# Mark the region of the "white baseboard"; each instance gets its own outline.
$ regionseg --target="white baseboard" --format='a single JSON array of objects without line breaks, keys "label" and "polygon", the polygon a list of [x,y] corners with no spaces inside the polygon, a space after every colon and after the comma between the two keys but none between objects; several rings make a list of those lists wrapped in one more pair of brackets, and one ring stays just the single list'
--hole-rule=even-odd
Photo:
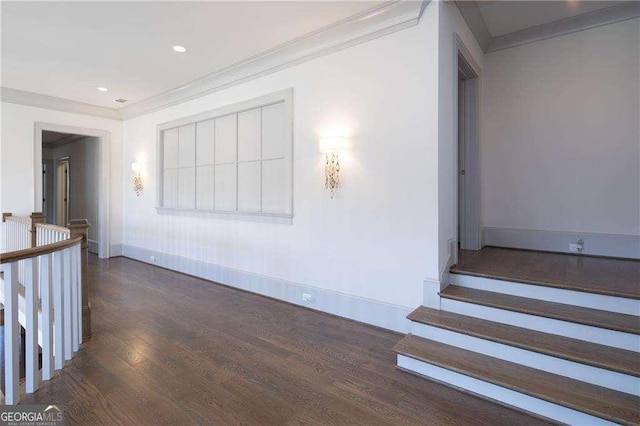
[{"label": "white baseboard", "polygon": [[423,282],[423,306],[429,307],[435,309],[440,309],[440,297],[439,293],[441,289],[442,284],[440,280],[436,280],[425,278]]},{"label": "white baseboard", "polygon": [[580,239],[584,241],[584,250],[581,254],[640,259],[640,235],[629,235],[570,232],[489,227],[485,227],[482,231],[482,240],[484,245],[502,247],[559,252],[569,252],[569,244],[575,243]]},{"label": "white baseboard", "polygon": [[[313,309],[406,334],[410,328],[410,322],[406,317],[413,309],[325,289],[256,274],[202,261],[123,244],[122,249],[122,255],[129,258],[237,288]],[[310,303],[302,301],[302,293],[311,294],[314,300]],[[151,261],[152,255],[155,261]]]},{"label": "white baseboard", "polygon": [[109,257],[115,257],[122,256],[123,254],[123,244],[112,244],[114,245],[110,245],[110,248]]}]

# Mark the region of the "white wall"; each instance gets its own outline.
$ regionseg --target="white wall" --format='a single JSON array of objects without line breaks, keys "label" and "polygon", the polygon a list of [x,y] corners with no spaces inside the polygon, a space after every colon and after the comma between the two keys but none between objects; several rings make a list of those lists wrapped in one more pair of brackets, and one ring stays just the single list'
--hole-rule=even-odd
[{"label": "white wall", "polygon": [[[132,174],[125,166],[124,181],[124,251],[145,249],[205,262],[262,279],[275,279],[392,305],[414,308],[422,303],[422,283],[424,278],[438,278],[437,215],[437,6],[435,2],[428,6],[419,25],[276,73],[220,92],[124,122],[124,165],[141,156],[147,159],[148,174],[143,195],[138,198],[129,187]],[[285,89],[294,88],[294,222],[288,225],[206,217],[158,214],[154,208],[156,197],[156,126],[161,123]],[[342,132],[350,137],[351,145],[341,158],[341,186],[332,201],[324,187],[323,157],[318,151],[318,137]],[[385,325],[383,319],[373,319],[380,325]]]},{"label": "white wall", "polygon": [[35,193],[34,173],[35,123],[40,122],[100,130],[110,132],[110,173],[111,177],[110,188],[110,244],[119,244],[122,240],[122,230],[123,212],[121,202],[122,194],[122,125],[120,121],[8,103],[3,102],[1,106],[0,173],[0,211],[24,214],[41,210],[41,205],[34,206]]},{"label": "white wall", "polygon": [[457,59],[457,51],[455,41],[457,36],[479,68],[483,67],[484,54],[456,6],[453,2],[440,3],[439,38],[439,50],[438,97],[439,101],[438,116],[438,182],[439,268],[441,280],[448,269],[448,262],[451,254],[449,240],[457,241],[457,205],[458,189],[455,183],[455,178],[458,169],[456,152],[458,143],[457,138],[457,109],[458,105],[457,90],[458,80]]},{"label": "white wall", "polygon": [[640,89],[639,84],[640,20],[635,19],[497,52],[486,55],[484,65],[483,141],[482,150],[483,174],[483,209],[484,225],[488,227],[612,234],[640,235]]}]

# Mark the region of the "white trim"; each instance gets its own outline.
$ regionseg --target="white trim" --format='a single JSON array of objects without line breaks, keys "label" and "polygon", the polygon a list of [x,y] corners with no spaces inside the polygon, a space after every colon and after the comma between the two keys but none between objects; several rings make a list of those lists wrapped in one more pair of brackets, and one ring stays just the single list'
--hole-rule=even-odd
[{"label": "white trim", "polygon": [[403,355],[397,354],[397,366],[402,369],[466,390],[483,398],[498,401],[566,424],[585,425],[616,425],[609,421],[540,399],[497,385],[481,380]]},{"label": "white trim", "polygon": [[120,112],[116,109],[98,106],[68,99],[50,96],[32,92],[5,87],[0,87],[0,94],[2,102],[24,105],[48,109],[93,116],[121,121],[122,119]]},{"label": "white trim", "polygon": [[[490,246],[504,247],[557,252],[569,252],[569,243],[576,243],[579,238],[584,241],[584,250],[581,254],[640,259],[640,235],[603,234],[597,233],[521,229],[488,227],[482,229],[484,244]],[[574,252],[570,254],[579,254]]]},{"label": "white trim", "polygon": [[479,44],[485,53],[494,52],[568,34],[640,17],[640,3],[636,1],[631,1],[575,16],[536,26],[496,37],[492,37],[478,8],[477,1],[455,1],[456,5]]},{"label": "white trim", "polygon": [[[361,322],[403,333],[407,333],[410,328],[410,322],[406,317],[413,309],[408,307],[400,306],[317,287],[256,274],[211,263],[124,244],[122,248],[122,255],[129,258],[208,280],[225,285],[285,301],[294,304],[340,316]],[[302,292],[312,294],[313,302],[302,302]],[[155,261],[151,261],[152,255]]]},{"label": "white trim", "polygon": [[493,357],[544,371],[612,389],[618,391],[640,396],[640,378],[606,369],[568,360],[554,356],[509,345],[441,328],[414,322],[412,326],[412,334],[446,344]]},{"label": "white trim", "polygon": [[428,307],[436,309],[441,309],[440,299],[441,300],[439,293],[442,289],[442,281],[426,278],[423,281],[423,304],[421,305]]},{"label": "white trim", "polygon": [[430,0],[396,0],[386,2],[372,9],[349,17],[226,67],[170,90],[130,104],[119,109],[115,109],[82,103],[77,101],[4,87],[1,88],[2,101],[56,110],[96,116],[118,120],[124,120],[136,117],[172,106],[268,75],[287,68],[417,25],[423,12]]},{"label": "white trim", "polygon": [[122,256],[123,244],[114,244],[110,246],[110,253],[109,251],[110,257],[117,257]]},{"label": "white trim", "polygon": [[[452,247],[453,262],[449,266],[458,262],[457,242],[460,241],[461,248],[477,250],[481,248],[480,243],[481,238],[480,215],[481,200],[480,195],[480,183],[481,179],[480,160],[481,133],[480,129],[481,85],[482,70],[460,36],[455,32],[453,39],[453,77],[453,87],[452,134],[453,152],[452,159],[453,201],[454,247]],[[465,224],[459,224],[460,194],[459,171],[459,123],[460,119],[458,105],[459,101],[458,84],[460,64],[459,56],[464,59],[467,71],[472,72],[475,76],[467,76],[465,93],[469,95],[466,100],[464,109],[466,113],[464,118],[473,121],[475,125],[464,126],[471,132],[465,136],[466,158],[468,158],[466,168],[464,196],[465,202]],[[464,227],[463,232],[459,233],[459,229]],[[471,106],[475,107],[471,113]],[[446,283],[446,278],[441,274]],[[443,272],[448,273],[448,269]]]},{"label": "white trim", "polygon": [[492,37],[481,13],[480,12],[477,2],[466,0],[467,1],[454,0],[455,3],[463,18],[472,32],[478,43],[484,52],[486,52],[488,47],[492,40]]},{"label": "white trim", "polygon": [[442,310],[519,327],[525,325],[529,329],[576,339],[632,351],[640,352],[640,335],[606,329],[582,324],[570,322],[491,307],[450,299],[442,297],[441,302]]},{"label": "white trim", "polygon": [[570,290],[545,286],[470,275],[453,271],[450,275],[450,284],[463,287],[498,293],[541,300],[578,306],[630,315],[640,315],[640,300],[585,292],[577,290]]},{"label": "white trim", "polygon": [[486,53],[494,52],[535,42],[615,23],[636,18],[640,16],[640,2],[632,1],[568,18],[536,26],[501,36],[493,38],[487,49]]},{"label": "white trim", "polygon": [[53,131],[63,133],[71,133],[95,137],[99,138],[98,175],[99,173],[98,194],[98,216],[99,226],[97,236],[99,242],[98,249],[99,257],[103,259],[109,257],[110,203],[110,149],[111,145],[110,140],[111,135],[108,131],[58,124],[39,122],[35,122],[34,127],[34,179],[35,183],[33,197],[34,203],[34,207],[33,211],[40,211],[42,203],[42,195],[43,191],[41,174],[42,170],[42,131]]},{"label": "white trim", "polygon": [[249,58],[221,69],[168,91],[128,105],[120,109],[123,118],[128,119],[152,112],[228,88],[275,72],[370,40],[416,25],[429,0],[415,1],[403,0],[387,2],[380,6],[352,16]]},{"label": "white trim", "polygon": [[169,215],[195,217],[206,217],[227,220],[237,220],[266,223],[289,225],[293,224],[293,214],[268,213],[256,212],[232,211],[193,209],[188,209],[161,207],[154,207],[159,215]]},{"label": "white trim", "polygon": [[[162,123],[156,126],[157,165],[156,174],[158,190],[156,194],[156,210],[160,212],[177,214],[183,212],[209,215],[216,214],[223,218],[228,218],[233,215],[240,215],[244,220],[267,221],[274,223],[291,223],[293,215],[293,104],[294,88],[289,88],[281,91],[271,93],[218,108],[167,122]],[[262,109],[280,103],[284,105],[284,118],[286,130],[285,135],[286,143],[284,156],[279,158],[261,158],[256,160],[262,165],[264,161],[275,160],[284,160],[287,166],[287,188],[284,189],[287,200],[286,210],[282,212],[273,212],[230,210],[215,210],[203,209],[197,209],[197,191],[194,195],[194,208],[183,208],[176,206],[164,206],[164,132],[179,127],[193,125],[196,129],[199,123],[231,115],[236,115],[236,160],[225,164],[236,164],[236,184],[238,185],[237,175],[240,162],[238,155],[238,117],[242,112],[258,108]],[[197,161],[194,161],[194,174],[198,168]],[[214,168],[225,163],[218,163],[214,160]],[[238,208],[237,199],[238,195],[236,187],[236,208]],[[197,147],[197,133],[194,141]],[[263,195],[261,191],[261,208]],[[194,147],[194,154],[197,155],[197,151]]]}]

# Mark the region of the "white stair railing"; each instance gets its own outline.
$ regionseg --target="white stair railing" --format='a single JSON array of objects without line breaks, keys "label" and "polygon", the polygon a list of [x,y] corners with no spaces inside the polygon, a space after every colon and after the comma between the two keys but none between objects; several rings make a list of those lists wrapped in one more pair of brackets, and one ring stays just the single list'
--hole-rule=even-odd
[{"label": "white stair railing", "polygon": [[[83,340],[90,337],[90,309],[86,292],[86,257],[86,231],[89,225],[86,220],[72,221],[71,229],[40,223],[45,217],[35,213],[28,217],[20,217],[4,214],[3,249],[28,246],[0,254],[0,266],[3,273],[0,279],[0,301],[4,304],[5,328],[4,350],[5,354],[5,404],[16,404],[20,401],[19,354],[21,325],[25,330],[25,392],[33,393],[42,381],[50,380],[55,371],[61,369],[78,349]],[[39,347],[42,353],[42,370],[38,364]]]}]

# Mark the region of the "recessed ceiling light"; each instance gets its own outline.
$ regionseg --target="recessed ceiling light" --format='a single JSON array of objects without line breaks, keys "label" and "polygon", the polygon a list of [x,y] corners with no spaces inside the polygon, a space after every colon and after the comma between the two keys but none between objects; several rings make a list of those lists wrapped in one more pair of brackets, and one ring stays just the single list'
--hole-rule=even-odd
[{"label": "recessed ceiling light", "polygon": [[103,87],[97,87],[97,90],[101,92],[107,92],[108,90],[107,88]]},{"label": "recessed ceiling light", "polygon": [[184,53],[188,50],[184,47],[179,45],[176,45],[172,47],[175,52],[182,53]]}]

